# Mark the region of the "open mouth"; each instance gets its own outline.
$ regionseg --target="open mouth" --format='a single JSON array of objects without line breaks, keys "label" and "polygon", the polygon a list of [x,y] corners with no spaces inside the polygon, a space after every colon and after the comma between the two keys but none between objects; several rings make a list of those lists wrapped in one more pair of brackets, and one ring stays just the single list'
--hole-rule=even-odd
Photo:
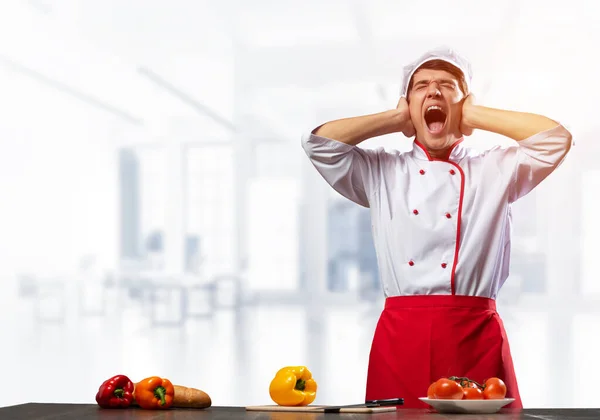
[{"label": "open mouth", "polygon": [[424,115],[425,122],[428,129],[432,134],[437,134],[441,132],[445,126],[447,115],[445,111],[441,107],[436,105],[432,105],[427,108]]}]

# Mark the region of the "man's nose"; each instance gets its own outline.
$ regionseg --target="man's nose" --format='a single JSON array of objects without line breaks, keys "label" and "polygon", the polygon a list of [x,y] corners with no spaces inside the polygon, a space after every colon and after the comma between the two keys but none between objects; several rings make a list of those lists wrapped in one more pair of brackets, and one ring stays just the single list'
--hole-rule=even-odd
[{"label": "man's nose", "polygon": [[428,97],[430,98],[434,97],[441,96],[441,92],[437,83],[438,82],[431,82],[428,87],[427,94]]}]

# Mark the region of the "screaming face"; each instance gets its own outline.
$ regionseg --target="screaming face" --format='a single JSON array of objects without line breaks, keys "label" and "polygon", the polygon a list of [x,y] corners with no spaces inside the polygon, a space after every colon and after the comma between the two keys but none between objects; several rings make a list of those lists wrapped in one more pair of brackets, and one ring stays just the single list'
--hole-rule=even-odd
[{"label": "screaming face", "polygon": [[455,142],[461,138],[460,125],[462,114],[462,102],[464,94],[459,86],[459,82],[454,75],[444,70],[424,68],[416,71],[413,76],[410,88],[408,92],[408,97],[410,116],[416,131],[416,139],[425,146],[432,155],[443,155]]}]

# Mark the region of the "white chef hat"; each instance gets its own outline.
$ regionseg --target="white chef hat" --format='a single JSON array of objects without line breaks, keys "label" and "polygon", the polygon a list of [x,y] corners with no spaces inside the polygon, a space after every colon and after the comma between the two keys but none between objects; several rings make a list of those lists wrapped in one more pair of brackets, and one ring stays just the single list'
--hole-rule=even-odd
[{"label": "white chef hat", "polygon": [[429,61],[436,60],[443,60],[457,67],[464,75],[467,86],[467,93],[470,92],[471,87],[472,71],[469,61],[454,50],[446,46],[442,46],[428,51],[416,60],[403,68],[403,80],[401,88],[401,97],[407,97],[408,86],[413,75],[420,66]]}]

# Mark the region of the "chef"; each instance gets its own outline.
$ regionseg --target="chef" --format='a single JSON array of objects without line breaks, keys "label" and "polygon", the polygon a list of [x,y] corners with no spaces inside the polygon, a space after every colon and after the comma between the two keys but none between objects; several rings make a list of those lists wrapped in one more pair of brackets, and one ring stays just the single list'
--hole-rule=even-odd
[{"label": "chef", "polygon": [[[545,179],[563,162],[572,145],[572,136],[563,125],[541,115],[490,108],[475,104],[470,91],[472,72],[468,61],[452,49],[443,47],[428,51],[404,69],[402,91],[396,108],[378,113],[341,119],[324,123],[302,137],[302,146],[317,171],[334,190],[351,201],[370,209],[373,235],[385,304],[374,333],[369,359],[366,389],[366,400],[404,397],[404,407],[426,407],[418,398],[426,396],[429,385],[441,377],[462,376],[482,383],[486,378],[497,377],[506,383],[508,396],[516,399],[508,407],[523,408],[507,336],[495,302],[499,291],[509,274],[511,242],[511,204],[528,193]],[[358,145],[369,138],[399,132],[412,139],[412,149],[406,152],[362,148]],[[465,147],[462,140],[475,130],[482,130],[499,134],[516,141],[509,146],[497,146],[482,152]]]}]

